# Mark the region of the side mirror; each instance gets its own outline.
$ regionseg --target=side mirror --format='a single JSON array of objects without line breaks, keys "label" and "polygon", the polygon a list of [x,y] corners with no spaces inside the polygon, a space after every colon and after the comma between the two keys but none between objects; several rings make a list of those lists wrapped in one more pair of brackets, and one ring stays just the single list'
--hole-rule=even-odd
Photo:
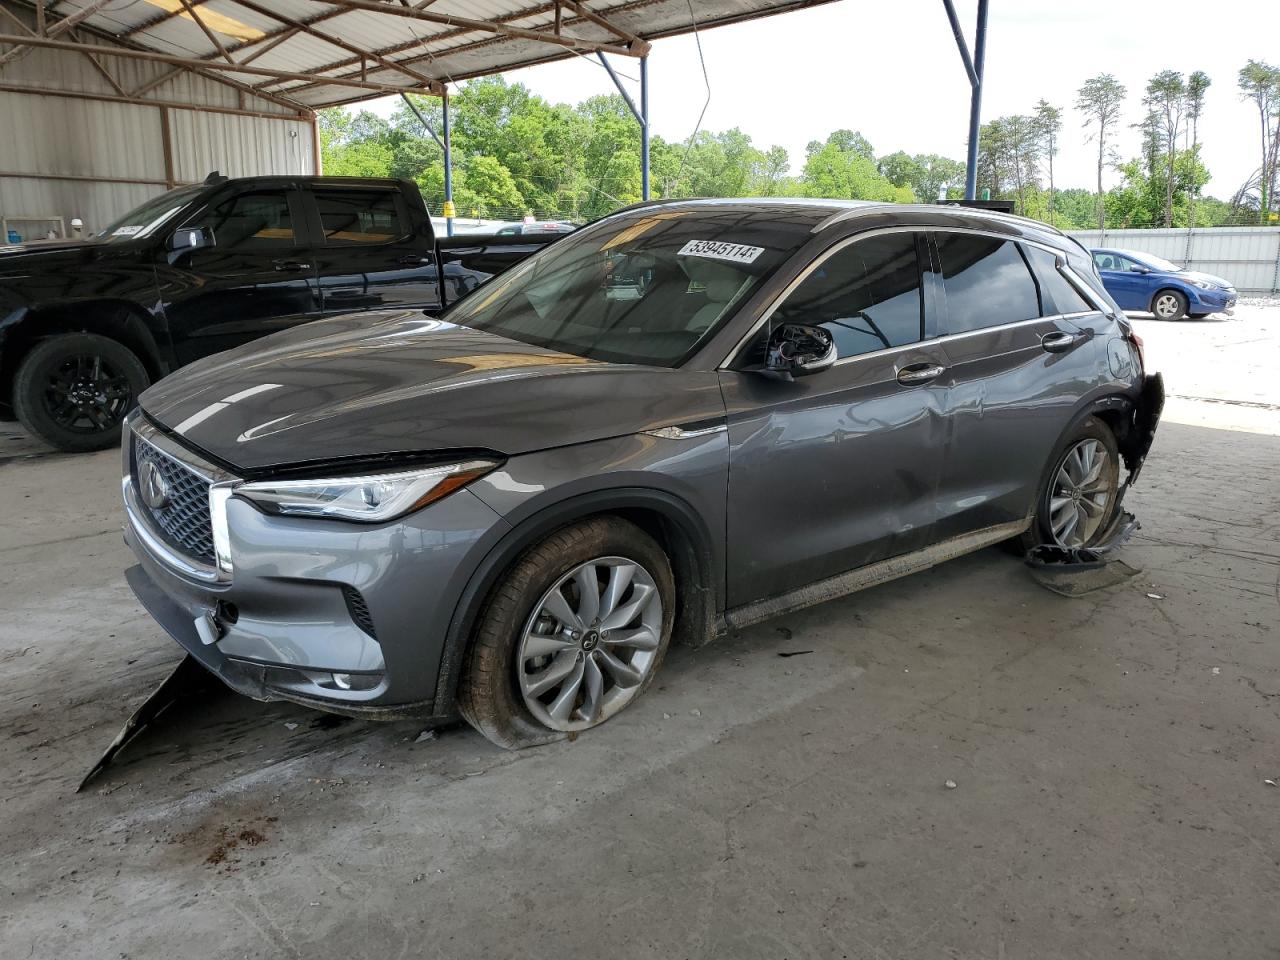
[{"label": "side mirror", "polygon": [[1132,268],[1132,272],[1139,274],[1144,275],[1151,273],[1151,269],[1141,266],[1137,266]]},{"label": "side mirror", "polygon": [[793,377],[813,374],[827,369],[833,365],[839,356],[832,334],[822,327],[804,324],[784,324],[772,332],[767,347],[765,366],[766,371]]},{"label": "side mirror", "polygon": [[169,249],[174,252],[186,252],[214,245],[211,233],[206,232],[204,228],[194,227],[196,228],[178,228],[170,239]]}]

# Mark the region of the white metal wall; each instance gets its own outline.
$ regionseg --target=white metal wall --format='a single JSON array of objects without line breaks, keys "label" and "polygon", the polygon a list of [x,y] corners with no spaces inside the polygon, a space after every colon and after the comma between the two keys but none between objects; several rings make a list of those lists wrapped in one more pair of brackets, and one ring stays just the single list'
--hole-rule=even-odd
[{"label": "white metal wall", "polygon": [[1184,229],[1145,229],[1072,231],[1071,235],[1087,246],[1140,251],[1162,257],[1191,269],[1222,277],[1231,281],[1241,293],[1280,293],[1280,229],[1257,226]]},{"label": "white metal wall", "polygon": [[[314,173],[315,166],[313,128],[309,120],[293,119],[285,108],[267,101],[244,97],[227,85],[182,72],[141,97],[147,105],[42,94],[51,89],[118,98],[121,94],[82,56],[41,48],[0,67],[0,85],[22,88],[23,93],[0,89],[0,217],[62,216],[67,224],[78,216],[90,232],[101,228],[137,204],[175,184],[198,181],[215,169],[229,176]],[[170,70],[166,65],[105,57],[101,61],[124,91],[133,91]],[[183,105],[168,107],[170,170],[166,169],[161,103]],[[246,109],[257,116],[219,112]]]}]

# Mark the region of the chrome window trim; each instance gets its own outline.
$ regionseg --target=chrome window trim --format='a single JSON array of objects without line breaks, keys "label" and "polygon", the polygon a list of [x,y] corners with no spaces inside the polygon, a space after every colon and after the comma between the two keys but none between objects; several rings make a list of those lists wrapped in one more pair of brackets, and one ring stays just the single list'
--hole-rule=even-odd
[{"label": "chrome window trim", "polygon": [[663,439],[674,439],[678,440],[698,438],[727,432],[728,428],[727,423],[723,423],[697,428],[688,428],[677,425],[672,425],[640,431],[642,435]]},{"label": "chrome window trim", "polygon": [[[851,244],[870,237],[903,232],[916,233],[945,232],[984,236],[1037,247],[1065,260],[1062,250],[1042,242],[1014,237],[994,231],[962,227],[913,225],[878,228],[855,234],[836,242],[812,262],[777,294],[748,332],[737,342],[716,369],[730,370],[738,355],[769,320],[790,294],[814,271],[828,259]],[[1080,291],[1087,301],[1095,304],[1096,310],[1063,314],[1053,314],[945,335],[838,359],[833,366],[838,366],[866,358],[878,357],[898,351],[951,341],[973,335],[1017,327],[1026,324],[1088,316],[1095,312],[1108,313],[1108,308],[1099,304],[1098,298],[1087,288]],[[1077,287],[1082,286],[1066,263],[1058,269]]]}]

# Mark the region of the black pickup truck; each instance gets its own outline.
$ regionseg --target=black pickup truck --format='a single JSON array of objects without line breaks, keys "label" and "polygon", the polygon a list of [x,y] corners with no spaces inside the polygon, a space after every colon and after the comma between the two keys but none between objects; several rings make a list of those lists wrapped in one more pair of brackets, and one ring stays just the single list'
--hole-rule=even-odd
[{"label": "black pickup truck", "polygon": [[408,181],[333,177],[269,177],[230,179],[213,174],[202,184],[181,187],[146,202],[87,241],[0,247],[0,420],[19,419],[29,431],[63,451],[100,449],[118,442],[122,421],[145,386],[181,365],[274,332],[329,315],[379,308],[419,309],[435,314],[497,273],[553,241],[556,235],[464,236],[437,240],[417,186]]}]

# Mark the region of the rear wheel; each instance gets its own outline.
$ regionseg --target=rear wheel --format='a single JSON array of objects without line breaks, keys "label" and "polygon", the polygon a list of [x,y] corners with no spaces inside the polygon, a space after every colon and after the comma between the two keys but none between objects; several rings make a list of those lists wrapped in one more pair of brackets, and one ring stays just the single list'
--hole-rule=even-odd
[{"label": "rear wheel", "polygon": [[1110,429],[1100,420],[1091,416],[1073,430],[1058,447],[1042,482],[1032,527],[1021,539],[1024,550],[1042,544],[1050,544],[1067,548],[1083,548],[1096,545],[1109,530],[1118,508],[1120,457],[1116,440]]},{"label": "rear wheel", "polygon": [[150,381],[146,370],[139,358],[120,342],[96,334],[70,333],[53,336],[39,342],[21,361],[14,380],[13,405],[18,418],[29,431],[60,450],[76,452],[106,448],[119,443],[122,422]]},{"label": "rear wheel", "polygon": [[1186,315],[1188,308],[1187,298],[1180,292],[1170,289],[1158,291],[1152,301],[1152,313],[1160,320],[1176,320]]},{"label": "rear wheel", "polygon": [[466,720],[495,744],[512,749],[556,740],[602,723],[634,702],[653,680],[669,645],[675,606],[675,588],[669,562],[661,547],[638,527],[618,517],[599,517],[561,529],[525,553],[497,584],[482,614],[464,665],[458,693],[459,709]]}]

